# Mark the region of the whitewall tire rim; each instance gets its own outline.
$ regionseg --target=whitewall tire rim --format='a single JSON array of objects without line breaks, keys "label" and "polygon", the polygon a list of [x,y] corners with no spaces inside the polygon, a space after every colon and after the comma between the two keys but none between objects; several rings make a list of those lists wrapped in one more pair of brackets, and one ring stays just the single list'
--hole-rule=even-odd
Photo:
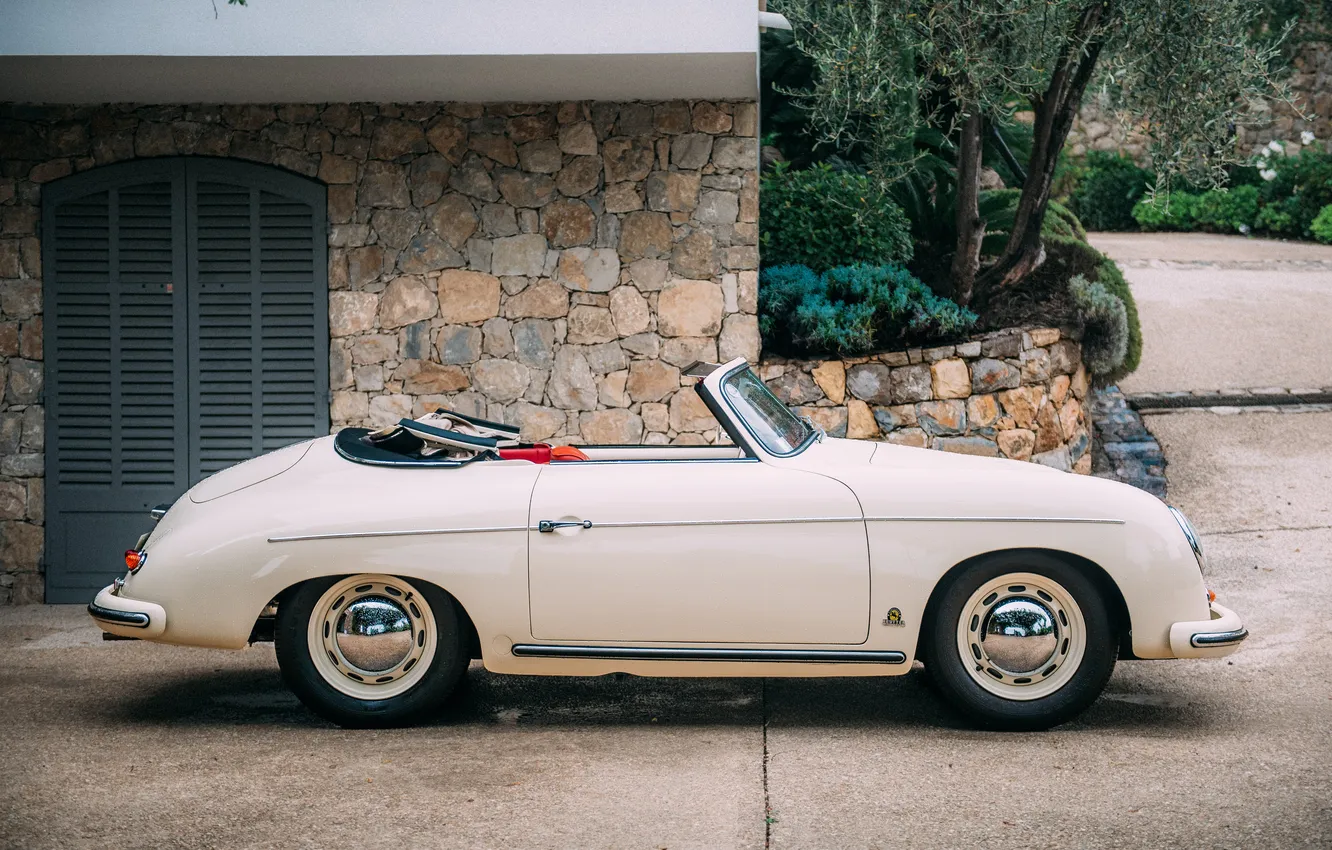
[{"label": "whitewall tire rim", "polygon": [[963,606],[956,631],[958,659],[973,681],[989,693],[1009,700],[1030,701],[1049,696],[1065,686],[1076,675],[1086,651],[1086,624],[1076,600],[1061,584],[1046,576],[1029,573],[1011,573],[996,578],[980,586]]},{"label": "whitewall tire rim", "polygon": [[317,601],[311,613],[307,632],[308,650],[316,670],[327,684],[344,694],[360,700],[385,700],[405,693],[418,684],[430,668],[438,646],[434,615],[427,601],[411,583],[395,577],[383,575],[357,575],[336,582]]}]

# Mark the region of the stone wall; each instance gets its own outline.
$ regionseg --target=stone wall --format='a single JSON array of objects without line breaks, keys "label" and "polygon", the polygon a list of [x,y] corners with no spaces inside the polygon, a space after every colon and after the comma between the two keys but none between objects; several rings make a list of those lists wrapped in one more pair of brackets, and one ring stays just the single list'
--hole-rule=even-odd
[{"label": "stone wall", "polygon": [[41,601],[43,516],[42,301],[39,218],[42,184],[80,171],[135,158],[183,155],[229,157],[271,164],[328,185],[332,421],[335,429],[350,424],[383,425],[438,403],[524,426],[528,438],[576,442],[709,442],[718,438],[715,424],[692,392],[681,392],[680,367],[696,359],[757,358],[757,108],[753,102],[673,102],[660,103],[187,105],[55,107],[0,103],[0,603]]},{"label": "stone wall", "polygon": [[[1325,45],[1308,44],[1296,58],[1290,83],[1294,104],[1266,102],[1258,103],[1248,125],[1237,128],[1239,154],[1247,156],[1274,140],[1285,142],[1287,154],[1294,155],[1303,148],[1302,134],[1307,131],[1314,134],[1316,147],[1332,153],[1332,49]],[[1074,156],[1081,156],[1090,150],[1119,151],[1146,165],[1146,143],[1142,136],[1125,127],[1111,112],[1103,101],[1091,97],[1079,114],[1070,132],[1066,149]]]},{"label": "stone wall", "polygon": [[765,358],[759,373],[775,394],[834,436],[883,440],[893,443],[977,455],[1027,460],[1082,474],[1091,472],[1088,419],[1084,406],[1090,384],[1078,344],[1053,328],[999,332],[956,345],[837,360],[802,361]]}]

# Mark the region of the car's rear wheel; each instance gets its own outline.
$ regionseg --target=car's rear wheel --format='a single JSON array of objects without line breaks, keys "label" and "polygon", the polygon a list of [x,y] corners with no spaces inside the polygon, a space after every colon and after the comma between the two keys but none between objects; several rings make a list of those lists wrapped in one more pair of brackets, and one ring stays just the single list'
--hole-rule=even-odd
[{"label": "car's rear wheel", "polygon": [[1071,719],[1092,703],[1103,689],[1114,667],[1117,643],[1104,597],[1093,581],[1070,564],[1044,553],[1018,553],[992,557],[969,567],[954,579],[937,601],[923,641],[922,657],[936,687],[969,717],[985,727],[1017,731],[1045,729]]},{"label": "car's rear wheel", "polygon": [[469,663],[456,604],[445,592],[431,585],[385,575],[362,575],[319,579],[306,582],[284,597],[279,604],[275,634],[276,653],[284,680],[308,708],[328,720],[345,727],[385,727],[412,723],[440,705],[453,691]]}]

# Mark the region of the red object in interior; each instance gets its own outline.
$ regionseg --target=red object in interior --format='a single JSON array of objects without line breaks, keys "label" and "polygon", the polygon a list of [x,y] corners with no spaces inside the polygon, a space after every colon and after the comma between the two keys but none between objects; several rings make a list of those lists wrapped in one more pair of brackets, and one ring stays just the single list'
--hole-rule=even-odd
[{"label": "red object in interior", "polygon": [[552,457],[551,445],[538,443],[530,447],[498,449],[501,460],[523,460],[539,464],[545,464],[550,462]]},{"label": "red object in interior", "polygon": [[571,446],[558,446],[551,450],[553,461],[585,461],[589,459],[582,451],[575,447]]}]

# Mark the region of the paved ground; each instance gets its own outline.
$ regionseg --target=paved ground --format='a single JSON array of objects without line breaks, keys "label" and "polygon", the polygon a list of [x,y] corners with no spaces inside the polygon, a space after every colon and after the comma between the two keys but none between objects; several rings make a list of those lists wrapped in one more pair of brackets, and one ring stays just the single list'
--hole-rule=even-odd
[{"label": "paved ground", "polygon": [[1119,664],[1105,696],[1078,722],[1044,734],[1004,735],[970,731],[913,676],[891,680],[788,681],[500,678],[473,669],[466,698],[436,725],[414,730],[343,732],[312,718],[282,687],[268,646],[232,653],[102,641],[77,608],[0,609],[0,749],[7,767],[0,789],[0,845],[17,848],[242,846],[728,848],[1069,847],[1326,847],[1332,838],[1332,640],[1325,622],[1332,575],[1332,414],[1177,414],[1151,418],[1172,460],[1172,498],[1197,517],[1211,558],[1210,583],[1247,618],[1255,636],[1231,662],[1174,662]]},{"label": "paved ground", "polygon": [[1332,386],[1332,353],[1327,344],[1332,335],[1332,246],[1203,234],[1092,234],[1091,242],[1121,264],[1133,290],[1140,311],[1144,337],[1142,367],[1120,384],[1125,392],[1276,387],[1301,388]]}]

